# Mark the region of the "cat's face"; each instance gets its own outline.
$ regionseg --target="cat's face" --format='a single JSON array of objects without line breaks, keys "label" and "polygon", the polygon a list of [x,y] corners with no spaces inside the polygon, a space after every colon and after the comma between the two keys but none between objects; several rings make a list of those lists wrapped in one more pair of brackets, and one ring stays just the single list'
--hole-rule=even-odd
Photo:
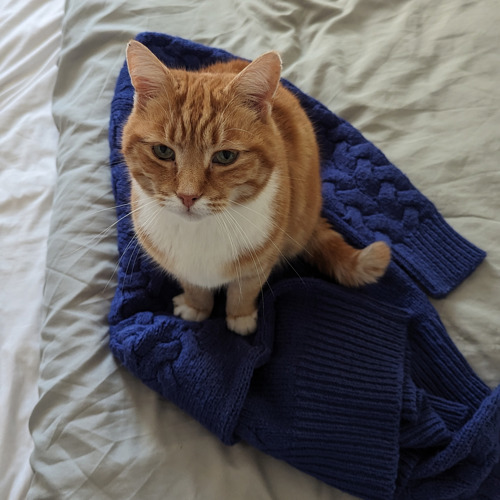
[{"label": "cat's face", "polygon": [[168,210],[194,220],[226,210],[229,206],[244,203],[256,197],[265,186],[280,156],[280,139],[270,117],[271,100],[279,81],[279,57],[271,54],[271,61],[255,61],[238,75],[213,71],[202,73],[166,69],[145,47],[131,44],[128,51],[129,69],[136,92],[134,109],[124,130],[122,150],[131,174],[146,195]]}]

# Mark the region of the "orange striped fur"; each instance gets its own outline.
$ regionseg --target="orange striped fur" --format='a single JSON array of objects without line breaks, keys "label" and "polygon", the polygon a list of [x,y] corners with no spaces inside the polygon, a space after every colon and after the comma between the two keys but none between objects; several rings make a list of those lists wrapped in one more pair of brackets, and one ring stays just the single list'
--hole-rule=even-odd
[{"label": "orange striped fur", "polygon": [[273,267],[300,254],[317,266],[321,271],[350,287],[374,282],[384,273],[390,259],[390,249],[379,241],[362,250],[354,249],[319,215],[322,203],[318,148],[312,125],[295,97],[280,84],[281,60],[276,52],[266,53],[251,63],[238,60],[213,65],[196,72],[166,68],[142,43],[131,41],[127,50],[127,61],[135,91],[134,108],[123,132],[122,151],[131,175],[132,217],[138,240],[149,255],[166,271],[179,280],[185,292],[174,299],[174,313],[188,320],[201,321],[209,316],[213,305],[212,290],[223,286],[227,287],[227,321],[229,328],[240,334],[252,333],[256,329],[258,296]]}]

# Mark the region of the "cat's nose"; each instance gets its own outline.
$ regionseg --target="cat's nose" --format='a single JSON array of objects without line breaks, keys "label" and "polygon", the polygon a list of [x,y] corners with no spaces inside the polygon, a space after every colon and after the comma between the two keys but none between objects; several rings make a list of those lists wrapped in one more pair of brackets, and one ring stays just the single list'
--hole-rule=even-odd
[{"label": "cat's nose", "polygon": [[200,195],[198,194],[191,194],[177,193],[178,198],[181,199],[181,200],[186,207],[189,208],[195,203],[195,201],[199,199]]}]

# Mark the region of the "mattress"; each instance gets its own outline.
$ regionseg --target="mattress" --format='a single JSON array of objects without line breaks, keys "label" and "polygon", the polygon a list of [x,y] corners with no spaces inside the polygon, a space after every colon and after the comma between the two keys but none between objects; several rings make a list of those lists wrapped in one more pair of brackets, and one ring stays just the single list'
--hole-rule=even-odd
[{"label": "mattress", "polygon": [[[252,59],[271,48],[281,52],[284,77],[356,127],[408,176],[414,185],[431,200],[453,228],[489,255],[467,280],[444,299],[431,299],[452,339],[479,376],[492,388],[500,383],[500,212],[499,187],[500,69],[500,8],[494,0],[384,3],[365,0],[265,2],[261,0],[180,3],[170,0],[88,2],[66,1],[63,14],[60,0],[39,4],[8,4],[1,26],[9,57],[0,58],[2,111],[1,121],[0,218],[1,271],[7,282],[1,289],[1,405],[10,410],[0,416],[2,476],[0,490],[7,499],[27,498],[264,499],[341,499],[354,498],[242,442],[228,447],[172,403],[160,397],[123,368],[110,353],[107,318],[116,285],[117,264],[115,204],[112,191],[107,136],[111,101],[128,40],[145,30],[168,33]],[[52,104],[53,124],[49,106],[54,83]]]}]

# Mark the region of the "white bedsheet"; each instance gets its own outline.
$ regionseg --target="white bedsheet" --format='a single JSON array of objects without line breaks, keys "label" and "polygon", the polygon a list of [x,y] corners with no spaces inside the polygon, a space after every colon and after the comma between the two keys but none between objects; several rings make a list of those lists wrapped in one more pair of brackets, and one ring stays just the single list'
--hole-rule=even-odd
[{"label": "white bedsheet", "polygon": [[32,475],[28,459],[33,446],[28,427],[28,420],[36,400],[39,362],[39,335],[46,248],[55,178],[55,159],[58,134],[51,115],[51,98],[56,75],[64,0],[5,0],[0,7],[0,151],[0,417],[0,499],[7,500],[25,499]]},{"label": "white bedsheet", "polygon": [[[500,262],[498,138],[500,119],[499,2],[459,0],[387,3],[356,0],[333,2],[326,0],[179,2],[175,0],[124,1],[66,0],[65,41],[55,109],[63,134],[59,152],[59,176],[46,297],[53,310],[45,326],[40,400],[30,424],[37,444],[30,461],[37,472],[30,493],[30,499],[78,498],[109,499],[137,498],[136,490],[152,492],[139,498],[203,499],[330,499],[351,498],[241,443],[229,449],[169,403],[161,400],[116,364],[107,347],[107,322],[117,244],[108,231],[97,245],[87,245],[115,222],[107,159],[106,129],[115,80],[123,63],[125,43],[139,31],[154,30],[178,35],[250,58],[272,48],[279,49],[285,61],[284,76],[358,128],[386,154],[439,209],[456,230],[489,253],[487,261],[462,285],[445,300],[435,302],[448,331],[479,375],[493,388],[500,380],[499,320]],[[64,0],[4,0],[0,6],[0,395],[0,500],[24,500],[32,475],[28,460],[32,449],[27,420],[37,399],[39,336],[46,241],[55,182],[55,157],[58,135],[51,116],[50,100],[56,75]],[[68,252],[73,246],[86,252]]]}]

